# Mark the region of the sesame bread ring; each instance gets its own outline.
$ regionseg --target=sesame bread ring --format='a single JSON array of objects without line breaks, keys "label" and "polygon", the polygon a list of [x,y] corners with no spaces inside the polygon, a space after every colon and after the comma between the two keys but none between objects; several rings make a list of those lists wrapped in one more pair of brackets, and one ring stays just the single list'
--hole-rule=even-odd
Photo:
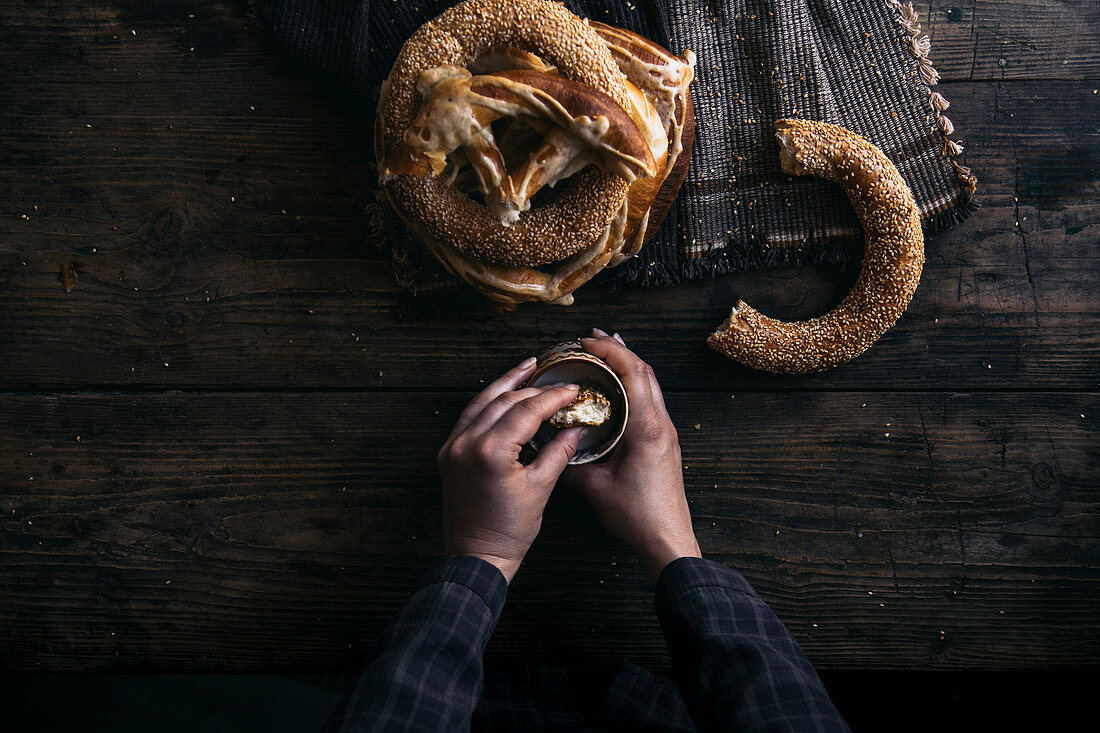
[{"label": "sesame bread ring", "polygon": [[[460,252],[511,266],[548,264],[585,248],[590,243],[564,234],[554,251],[521,249],[499,240],[531,205],[531,198],[546,186],[553,186],[594,162],[601,170],[615,173],[629,183],[638,178],[652,179],[658,171],[650,145],[630,114],[608,96],[588,86],[545,71],[507,70],[476,76],[458,67],[438,67],[422,74],[420,87],[425,100],[416,119],[380,168],[381,181],[386,182],[403,173],[415,178],[445,173],[449,158],[459,151],[476,175],[477,187],[491,216],[480,216],[479,205],[466,198],[473,216],[456,217],[439,206],[418,211],[423,228]],[[490,124],[503,118],[512,123],[521,117],[534,135],[535,127],[542,128],[541,140],[508,170],[498,137]],[[632,85],[627,88],[649,107],[648,101]],[[508,225],[502,232],[499,223]]]},{"label": "sesame bread ring", "polygon": [[924,264],[923,236],[919,213],[911,191],[891,161],[871,142],[847,129],[822,122],[786,119],[775,122],[783,170],[790,175],[811,175],[837,182],[845,191],[863,227],[865,240],[861,269],[855,285],[838,307],[823,316],[802,322],[784,322],[769,318],[740,301],[730,316],[708,340],[710,347],[752,368],[779,373],[803,373],[819,371],[843,364],[861,354],[900,318],[915,292]]},{"label": "sesame bread ring", "polygon": [[519,303],[538,301],[568,306],[574,302],[573,291],[600,272],[620,250],[623,242],[630,204],[625,200],[616,215],[595,244],[557,264],[552,272],[526,267],[508,267],[484,262],[461,254],[418,231],[414,223],[406,221],[417,237],[450,272],[473,286],[500,312],[513,311]]},{"label": "sesame bread ring", "polygon": [[[383,88],[379,104],[381,163],[397,148],[420,111],[421,96],[417,89],[422,73],[440,67],[467,68],[481,57],[513,46],[536,55],[567,80],[583,83],[607,95],[625,110],[629,101],[624,77],[603,42],[587,24],[560,5],[546,0],[465,0],[421,27],[406,41]],[[559,195],[546,205],[532,207],[507,227],[499,218],[436,175],[396,175],[383,183],[388,197],[404,219],[416,221],[428,236],[450,244],[458,237],[457,249],[487,261],[533,264],[558,261],[596,243],[621,208],[629,183],[619,175],[589,167],[565,183]]]},{"label": "sesame bread ring", "polygon": [[[657,229],[673,200],[685,174],[692,144],[694,125],[689,88],[693,75],[694,54],[687,50],[681,59],[638,35],[592,22],[630,83],[631,115],[649,146],[659,172],[654,178],[661,181],[655,196],[651,179],[635,178],[622,208],[596,243],[549,268],[509,267],[471,258],[428,236],[406,217],[405,221],[420,242],[452,273],[472,285],[499,311],[511,311],[524,302],[546,302],[569,306],[574,300],[573,292],[601,271],[631,257]],[[554,68],[527,54],[510,49],[479,60],[474,73],[496,73],[513,68],[550,73]]]}]

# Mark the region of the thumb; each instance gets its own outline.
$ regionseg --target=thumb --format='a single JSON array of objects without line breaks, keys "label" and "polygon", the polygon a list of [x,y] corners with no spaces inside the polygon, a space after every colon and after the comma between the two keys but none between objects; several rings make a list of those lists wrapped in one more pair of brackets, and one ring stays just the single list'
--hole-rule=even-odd
[{"label": "thumb", "polygon": [[551,441],[540,450],[538,455],[528,468],[535,480],[541,485],[546,484],[548,490],[552,488],[561,474],[575,454],[578,445],[583,436],[587,433],[588,428],[580,426],[560,430]]}]

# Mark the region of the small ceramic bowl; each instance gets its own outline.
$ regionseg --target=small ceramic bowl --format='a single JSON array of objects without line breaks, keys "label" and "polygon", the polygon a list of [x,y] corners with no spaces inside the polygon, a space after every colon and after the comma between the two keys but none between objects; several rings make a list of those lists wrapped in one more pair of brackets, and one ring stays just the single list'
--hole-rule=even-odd
[{"label": "small ceramic bowl", "polygon": [[[535,387],[562,382],[592,387],[600,391],[610,401],[611,413],[606,423],[591,429],[582,439],[570,464],[575,465],[587,463],[601,459],[610,453],[620,440],[625,430],[629,413],[629,406],[625,390],[618,376],[605,362],[585,351],[579,341],[566,341],[553,346],[538,357],[536,370],[526,383],[526,387]],[[544,422],[530,443],[531,447],[537,451],[551,440],[558,430],[548,422]]]}]

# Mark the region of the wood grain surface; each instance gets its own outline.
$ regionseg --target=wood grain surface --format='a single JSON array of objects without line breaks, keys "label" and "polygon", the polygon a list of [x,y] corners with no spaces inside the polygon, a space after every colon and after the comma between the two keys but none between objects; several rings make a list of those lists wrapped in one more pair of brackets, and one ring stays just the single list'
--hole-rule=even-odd
[{"label": "wood grain surface", "polygon": [[[785,319],[816,315],[839,301],[854,275],[821,268],[750,273],[680,286],[615,293],[584,288],[573,307],[530,307],[504,318],[479,307],[427,321],[403,322],[386,254],[366,246],[374,174],[369,165],[370,100],[302,76],[263,44],[234,2],[6,2],[0,6],[0,514],[0,670],[353,672],[371,641],[441,547],[434,453],[464,403],[484,381],[545,346],[597,326],[619,332],[657,371],[682,438],[689,499],[704,552],[744,572],[823,669],[1022,669],[1093,666],[1100,657],[1100,507],[1100,173],[1100,23],[1095,3],[978,1],[957,7],[917,3],[968,166],[978,175],[981,211],[928,243],[925,274],[906,316],[862,358],[825,374],[786,379],[750,372],[705,349],[704,340],[738,298]],[[514,588],[489,652],[496,659],[668,665],[647,582],[628,552],[603,533],[580,500],[561,492]]]},{"label": "wood grain surface", "polygon": [[[352,668],[441,546],[434,453],[470,395],[450,393],[175,393],[151,394],[59,394],[0,397],[0,418],[8,428],[0,444],[0,481],[6,488],[0,528],[5,545],[3,668],[276,671]],[[676,394],[669,408],[682,438],[687,492],[703,552],[742,571],[785,620],[816,663],[840,668],[985,667],[1087,663],[1100,652],[1098,640],[1076,635],[1095,622],[1096,434],[1095,394],[802,393]],[[628,553],[605,535],[579,500],[563,492],[552,502],[542,534],[514,585],[492,652],[516,658],[596,659],[616,646],[648,664],[666,664],[648,582]]]}]

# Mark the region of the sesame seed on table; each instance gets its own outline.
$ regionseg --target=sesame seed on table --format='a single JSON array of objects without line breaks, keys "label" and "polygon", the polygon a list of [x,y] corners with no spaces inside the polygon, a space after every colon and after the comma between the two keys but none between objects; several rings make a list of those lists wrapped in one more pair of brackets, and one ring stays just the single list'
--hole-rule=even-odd
[{"label": "sesame seed on table", "polygon": [[[0,614],[5,672],[355,672],[369,644],[441,548],[435,454],[461,408],[482,383],[521,359],[597,326],[620,335],[655,368],[683,445],[689,499],[703,552],[745,573],[822,670],[934,671],[1084,668],[1100,657],[1097,448],[1100,443],[1100,167],[1099,45],[1087,4],[978,2],[950,18],[951,7],[916,6],[934,34],[935,60],[983,207],[967,221],[926,242],[923,272],[909,307],[872,347],[843,367],[801,377],[751,371],[707,349],[706,338],[738,299],[787,322],[819,316],[839,304],[857,275],[818,268],[747,273],[668,287],[613,292],[591,284],[578,290],[574,306],[524,306],[505,316],[483,306],[422,321],[401,320],[389,255],[364,245],[376,173],[371,166],[371,100],[334,94],[289,67],[255,35],[235,1],[108,0],[91,11],[78,2],[43,3],[1,3],[5,105],[0,106],[0,380]],[[668,664],[646,577],[569,493],[558,492],[488,651],[490,660],[570,660],[596,667],[622,657],[660,670]]]}]

